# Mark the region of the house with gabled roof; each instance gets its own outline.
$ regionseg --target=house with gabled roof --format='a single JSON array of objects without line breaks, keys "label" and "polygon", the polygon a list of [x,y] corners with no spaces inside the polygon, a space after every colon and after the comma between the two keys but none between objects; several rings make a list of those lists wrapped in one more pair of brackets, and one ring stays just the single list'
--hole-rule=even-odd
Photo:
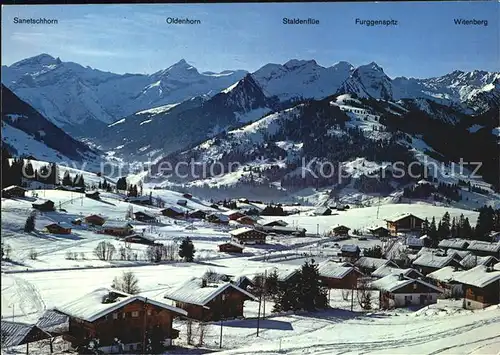
[{"label": "house with gabled roof", "polygon": [[380,238],[384,238],[388,237],[390,233],[389,229],[383,226],[377,226],[370,228],[369,231],[373,236]]},{"label": "house with gabled roof", "polygon": [[152,223],[157,221],[157,217],[153,213],[146,211],[139,211],[134,213],[135,220],[148,223]]},{"label": "house with gabled roof", "polygon": [[493,266],[497,263],[499,262],[499,260],[493,256],[478,256],[470,253],[464,257],[461,261],[461,265],[462,265],[464,269],[470,269],[478,265]]},{"label": "house with gabled roof", "polygon": [[2,197],[5,198],[24,198],[27,191],[28,190],[24,188],[16,185],[12,185],[2,189]]},{"label": "house with gabled roof", "polygon": [[472,252],[474,254],[481,256],[486,256],[490,255],[495,257],[500,260],[500,242],[493,243],[487,242],[482,241],[472,240],[467,248],[467,250]]},{"label": "house with gabled roof", "polygon": [[71,227],[62,221],[61,223],[52,223],[48,225],[45,226],[45,228],[49,233],[54,234],[68,235],[71,234]]},{"label": "house with gabled roof", "polygon": [[380,291],[379,298],[379,304],[381,309],[386,309],[411,306],[412,305],[424,306],[430,304],[437,303],[437,298],[444,291],[438,287],[419,279],[415,279],[399,274],[392,274],[372,282],[372,287]]},{"label": "house with gabled roof", "polygon": [[7,348],[20,346],[21,345],[26,345],[26,353],[29,354],[29,344],[35,342],[51,338],[52,336],[47,332],[35,325],[31,324],[4,320],[2,318],[1,322],[2,344],[2,351]]},{"label": "house with gabled roof", "polygon": [[265,244],[266,240],[267,234],[261,231],[254,229],[246,227],[242,227],[229,232],[231,236],[231,240],[232,240],[240,244]]},{"label": "house with gabled roof", "polygon": [[176,218],[183,217],[185,214],[184,210],[180,208],[173,206],[171,206],[161,210],[162,215],[165,216],[172,218]]},{"label": "house with gabled roof", "polygon": [[86,216],[84,219],[86,224],[93,225],[101,226],[105,223],[105,219],[103,216],[96,214],[91,214],[93,215]]},{"label": "house with gabled roof", "polygon": [[374,271],[371,274],[372,277],[378,278],[382,278],[389,275],[398,275],[402,274],[407,277],[409,277],[413,279],[419,278],[424,276],[418,271],[412,268],[408,268],[402,269],[398,267],[391,266],[386,264],[378,268]]},{"label": "house with gabled roof", "polygon": [[53,201],[49,200],[43,200],[39,199],[32,203],[32,207],[40,211],[46,212],[55,211],[55,205]]},{"label": "house with gabled roof", "polygon": [[464,271],[462,271],[450,266],[447,266],[428,274],[427,277],[430,282],[443,289],[443,295],[446,297],[455,297],[457,300],[463,296],[463,285],[455,280],[455,275]]},{"label": "house with gabled roof", "polygon": [[247,300],[257,300],[256,297],[247,291],[230,282],[213,284],[202,278],[192,278],[177,288],[169,291],[164,295],[164,298],[174,301],[176,306],[184,310],[188,313],[188,317],[202,321],[216,321],[222,319],[227,319],[243,317],[244,302]]},{"label": "house with gabled roof", "polygon": [[234,253],[242,253],[244,248],[244,246],[236,242],[232,241],[229,241],[218,245],[219,249],[219,252]]},{"label": "house with gabled roof", "polygon": [[330,261],[325,261],[318,266],[318,270],[320,279],[325,287],[332,289],[353,289],[357,287],[358,278],[363,275],[357,268],[351,266],[347,266],[343,264]]},{"label": "house with gabled roof", "polygon": [[[164,302],[137,295],[132,295],[116,290],[108,288],[99,288],[83,296],[56,307],[52,311],[69,316],[69,330],[63,333],[63,338],[71,343],[73,347],[85,345],[92,339],[98,337],[99,341],[99,350],[109,353],[115,352],[122,353],[132,351],[144,351],[144,337],[149,338],[156,351],[161,351],[161,344],[172,345],[172,340],[178,337],[179,331],[172,327],[173,318],[180,316],[187,316],[187,312]],[[117,338],[121,343],[115,342]]]},{"label": "house with gabled roof", "polygon": [[462,250],[466,250],[470,243],[470,241],[464,239],[456,238],[453,238],[449,239],[444,239],[439,242],[438,247],[445,250],[450,249]]},{"label": "house with gabled roof", "polygon": [[405,213],[385,220],[387,224],[387,228],[390,232],[391,235],[395,236],[399,233],[417,232],[421,231],[422,227],[423,219],[414,215],[410,213]]},{"label": "house with gabled roof", "polygon": [[123,221],[107,220],[102,226],[102,231],[106,234],[118,236],[126,236],[131,234],[133,229],[132,225],[128,222],[127,221]]},{"label": "house with gabled roof", "polygon": [[347,258],[351,260],[355,260],[358,259],[361,252],[361,250],[357,245],[353,244],[345,244],[341,246],[341,253],[342,257]]},{"label": "house with gabled roof", "polygon": [[424,254],[415,259],[412,263],[413,267],[415,268],[423,274],[426,275],[432,272],[447,266],[451,266],[456,268],[457,270],[462,268],[460,261],[462,259],[455,254],[446,256],[440,256],[433,254]]},{"label": "house with gabled roof", "polygon": [[399,268],[399,267],[394,261],[386,259],[370,257],[363,256],[356,260],[354,264],[357,267],[363,272],[369,274],[376,270],[377,269],[383,266],[390,266],[395,268]]},{"label": "house with gabled roof", "polygon": [[276,227],[274,226],[287,227],[288,225],[288,223],[282,220],[272,220],[264,223],[262,223],[262,226],[267,227]]},{"label": "house with gabled roof", "polygon": [[350,228],[344,225],[337,224],[331,228],[331,230],[330,234],[336,237],[348,237]]},{"label": "house with gabled roof", "polygon": [[464,297],[463,307],[467,309],[478,309],[487,307],[491,305],[500,304],[500,272],[491,267],[483,265],[478,265],[472,269],[454,274],[454,280],[462,284],[463,285]]}]

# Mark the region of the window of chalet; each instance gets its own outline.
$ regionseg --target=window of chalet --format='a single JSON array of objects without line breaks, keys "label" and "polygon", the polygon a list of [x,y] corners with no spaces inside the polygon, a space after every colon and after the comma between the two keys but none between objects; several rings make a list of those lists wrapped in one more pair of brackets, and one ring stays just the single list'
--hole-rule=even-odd
[{"label": "window of chalet", "polygon": [[120,313],[115,312],[117,313],[113,313],[112,318],[116,320],[117,318],[118,320],[119,314]]},{"label": "window of chalet", "polygon": [[134,317],[139,317],[139,312],[137,311],[133,311],[132,313],[131,311],[131,316]]},{"label": "window of chalet", "polygon": [[147,314],[148,316],[152,315],[152,310],[150,309],[147,310]]}]

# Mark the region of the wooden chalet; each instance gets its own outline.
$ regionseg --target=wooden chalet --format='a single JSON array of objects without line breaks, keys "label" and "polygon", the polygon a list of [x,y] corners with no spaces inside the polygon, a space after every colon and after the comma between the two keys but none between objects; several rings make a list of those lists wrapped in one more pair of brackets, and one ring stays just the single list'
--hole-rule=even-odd
[{"label": "wooden chalet", "polygon": [[342,225],[337,225],[333,227],[331,231],[331,234],[337,237],[347,237],[349,233],[350,228],[346,226]]},{"label": "wooden chalet", "polygon": [[368,257],[364,256],[355,261],[354,265],[359,268],[362,272],[369,274],[376,270],[377,269],[383,266],[389,266],[395,268],[399,268],[399,266],[393,261],[385,259],[380,258]]},{"label": "wooden chalet", "polygon": [[247,291],[253,287],[255,287],[255,283],[250,279],[246,276],[244,275],[242,276],[236,277],[235,276],[231,282],[237,286]]},{"label": "wooden chalet", "polygon": [[423,274],[419,272],[419,271],[412,268],[409,268],[403,269],[386,264],[378,268],[371,273],[371,276],[375,278],[382,278],[389,275],[398,275],[402,274],[407,277],[414,279],[417,279],[423,277]]},{"label": "wooden chalet", "polygon": [[154,239],[151,238],[147,236],[140,234],[131,234],[133,235],[126,236],[122,239],[126,242],[129,243],[133,243],[147,245],[155,245],[157,244]]},{"label": "wooden chalet", "polygon": [[89,198],[96,200],[100,200],[100,192],[98,191],[89,191],[85,193],[85,195],[88,199]]},{"label": "wooden chalet", "polygon": [[196,211],[189,212],[188,217],[190,218],[201,219],[205,219],[207,215],[207,213],[201,210],[194,210]]},{"label": "wooden chalet", "polygon": [[350,266],[345,266],[341,264],[330,261],[325,262],[320,264],[318,268],[319,276],[324,286],[330,289],[355,289],[357,286],[358,278],[363,274],[355,268]]},{"label": "wooden chalet", "polygon": [[157,217],[153,214],[148,212],[143,211],[139,211],[134,213],[134,217],[137,221],[153,223],[157,221]]},{"label": "wooden chalet", "polygon": [[185,214],[185,212],[181,209],[174,206],[172,206],[161,210],[162,215],[165,216],[172,218],[179,218],[184,216]]},{"label": "wooden chalet", "polygon": [[73,219],[71,222],[71,224],[78,226],[81,226],[83,221],[82,220],[81,218],[75,218],[77,219]]},{"label": "wooden chalet", "polygon": [[125,201],[131,203],[141,205],[153,205],[153,200],[151,196],[147,195],[144,195],[140,196],[130,196],[125,198]]},{"label": "wooden chalet", "polygon": [[54,234],[60,234],[67,235],[71,234],[71,227],[68,226],[64,224],[52,223],[53,224],[46,225],[45,228],[49,233]]},{"label": "wooden chalet", "polygon": [[[99,338],[99,350],[108,353],[141,352],[144,348],[144,337],[152,339],[152,345],[157,354],[163,351],[163,345],[172,345],[172,340],[178,338],[179,332],[171,326],[173,318],[179,316],[188,316],[186,311],[159,301],[106,288],[101,288],[61,306],[57,306],[54,311],[69,316],[69,329],[63,333],[63,338],[71,343],[73,347],[77,347],[88,344],[89,340]],[[116,343],[115,339],[119,339],[120,343]]]},{"label": "wooden chalet", "polygon": [[446,256],[439,256],[435,254],[431,253],[424,253],[416,258],[412,263],[413,267],[423,274],[426,275],[437,270],[447,266],[451,266],[456,268],[457,270],[462,268],[460,262],[461,258],[454,254]]},{"label": "wooden chalet", "polygon": [[253,229],[246,227],[240,228],[229,232],[231,236],[231,240],[235,241],[240,244],[265,244],[266,240],[267,234],[259,230]]},{"label": "wooden chalet", "polygon": [[248,292],[232,283],[212,284],[201,278],[193,278],[178,288],[168,292],[164,297],[171,300],[175,301],[177,307],[184,309],[187,313],[188,317],[202,321],[217,321],[223,319],[231,319],[243,317],[244,302],[247,300],[256,300],[256,297]]},{"label": "wooden chalet", "polygon": [[391,219],[386,220],[387,224],[387,228],[392,236],[396,236],[398,233],[402,233],[415,232],[421,231],[424,220],[412,214],[408,213],[396,217]]},{"label": "wooden chalet", "polygon": [[457,271],[455,267],[447,266],[442,268],[428,274],[427,276],[428,280],[437,286],[443,289],[443,297],[453,297],[459,299],[463,297],[463,285],[455,280],[455,275],[463,271]]},{"label": "wooden chalet", "polygon": [[491,305],[500,304],[500,271],[494,270],[494,268],[482,265],[478,265],[472,269],[455,274],[453,279],[463,285],[464,297],[463,307],[467,309],[478,309],[487,307]]},{"label": "wooden chalet", "polygon": [[123,221],[115,221],[107,220],[102,226],[102,231],[106,234],[117,236],[126,236],[132,234],[133,229],[131,224],[129,222]]},{"label": "wooden chalet", "polygon": [[221,244],[218,245],[219,249],[220,252],[233,253],[242,253],[244,248],[245,247],[233,241],[231,241]]},{"label": "wooden chalet", "polygon": [[490,256],[490,255],[495,257],[500,260],[500,242],[491,243],[482,241],[472,240],[467,248],[467,250],[471,252],[476,255],[483,256]]},{"label": "wooden chalet", "polygon": [[389,229],[382,226],[377,226],[379,227],[376,227],[369,229],[370,233],[375,237],[380,238],[384,238],[388,237],[390,233]]},{"label": "wooden chalet", "polygon": [[325,216],[330,215],[332,214],[332,210],[328,207],[319,207],[313,211],[314,215],[319,216]]},{"label": "wooden chalet", "polygon": [[351,244],[343,244],[341,248],[341,253],[342,257],[350,259],[358,259],[360,255],[361,251],[361,250],[357,245]]},{"label": "wooden chalet", "polygon": [[470,243],[470,241],[463,239],[456,238],[452,238],[450,239],[444,239],[439,242],[438,247],[439,248],[445,250],[451,249],[456,250],[466,250]]},{"label": "wooden chalet", "polygon": [[2,353],[8,348],[26,345],[26,354],[29,354],[29,344],[35,342],[52,338],[51,334],[50,334],[37,326],[33,324],[22,323],[20,322],[9,321],[1,319]]},{"label": "wooden chalet", "polygon": [[2,197],[5,198],[24,198],[27,190],[24,188],[16,185],[12,185],[2,189]]},{"label": "wooden chalet", "polygon": [[46,212],[55,211],[55,205],[53,201],[49,200],[38,200],[33,203],[32,202],[32,207],[40,211]]},{"label": "wooden chalet", "polygon": [[270,270],[268,270],[267,275],[271,275],[272,273],[276,272],[277,276],[277,282],[280,284],[286,284],[293,285],[297,283],[300,275],[300,268],[284,269],[280,269],[274,268]]},{"label": "wooden chalet", "polygon": [[181,199],[177,201],[177,205],[184,206],[184,207],[187,206],[187,200]]},{"label": "wooden chalet", "polygon": [[379,304],[381,309],[386,309],[411,306],[423,306],[436,303],[439,295],[442,294],[443,290],[436,286],[418,279],[413,279],[403,275],[392,274],[372,282],[372,287],[380,291],[379,298]]},{"label": "wooden chalet", "polygon": [[282,220],[274,220],[262,224],[263,227],[287,227],[288,225],[288,223]]},{"label": "wooden chalet", "polygon": [[236,221],[240,218],[247,216],[243,213],[239,211],[227,211],[229,212],[224,212],[224,216],[225,215],[230,219],[228,220]]},{"label": "wooden chalet", "polygon": [[211,223],[220,224],[229,224],[229,217],[221,213],[214,213],[207,215],[206,220]]},{"label": "wooden chalet", "polygon": [[245,215],[237,219],[237,222],[241,224],[248,225],[255,225],[256,223],[256,222],[252,217],[248,216]]},{"label": "wooden chalet", "polygon": [[499,260],[493,256],[480,256],[473,254],[466,254],[460,262],[463,268],[466,269],[470,269],[478,265],[493,266],[497,263],[499,262]]},{"label": "wooden chalet", "polygon": [[93,214],[92,215],[86,216],[84,219],[86,224],[90,225],[101,226],[106,222],[105,218],[99,215]]},{"label": "wooden chalet", "polygon": [[281,226],[263,226],[263,227],[258,228],[263,230],[264,232],[273,233],[280,235],[290,235],[298,237],[305,237],[306,235],[306,231],[308,231],[304,228],[295,227]]}]

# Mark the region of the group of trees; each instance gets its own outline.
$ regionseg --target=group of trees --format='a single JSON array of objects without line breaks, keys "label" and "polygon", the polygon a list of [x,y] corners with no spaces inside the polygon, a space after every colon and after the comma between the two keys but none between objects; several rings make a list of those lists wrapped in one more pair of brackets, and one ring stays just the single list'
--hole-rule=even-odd
[{"label": "group of trees", "polygon": [[54,162],[43,166],[39,169],[34,169],[31,161],[20,158],[14,158],[11,163],[9,160],[10,156],[6,150],[2,147],[2,169],[1,173],[2,179],[2,188],[12,185],[16,185],[23,186],[23,179],[41,182],[47,184],[57,185],[59,182],[57,165]]},{"label": "group of trees", "polygon": [[459,184],[454,184],[440,183],[436,186],[429,183],[419,184],[411,187],[406,187],[403,192],[403,197],[410,198],[415,198],[424,199],[429,198],[432,194],[435,200],[440,200],[438,195],[441,195],[451,200],[456,201],[460,201],[461,197]]},{"label": "group of trees", "polygon": [[[172,261],[176,260],[177,253],[179,249],[176,243],[172,242],[165,244],[158,244],[152,245],[148,247],[146,253],[147,257],[150,262]],[[194,250],[193,253],[194,255]]]},{"label": "group of trees", "polygon": [[83,175],[84,174],[77,174],[72,178],[68,171],[65,171],[61,184],[64,186],[85,188],[85,181]]},{"label": "group of trees", "polygon": [[98,188],[101,189],[105,190],[109,192],[111,192],[113,187],[107,180],[103,180],[103,182],[99,182],[98,184]]},{"label": "group of trees", "polygon": [[328,304],[327,289],[321,283],[319,276],[318,266],[313,259],[309,262],[305,262],[302,266],[298,273],[286,281],[278,281],[278,275],[275,270],[265,278],[261,275],[257,276],[255,280],[260,293],[265,297],[270,297],[274,303],[273,312],[280,312],[304,310],[309,311],[314,311],[327,308]]},{"label": "group of trees", "polygon": [[434,216],[431,221],[425,219],[422,225],[422,235],[428,235],[430,240],[430,246],[436,247],[441,240],[449,238],[455,238],[472,239],[486,241],[491,241],[489,235],[491,231],[500,231],[500,209],[496,210],[489,206],[485,206],[479,209],[479,215],[477,221],[476,226],[472,227],[468,218],[461,214],[459,218],[451,218],[449,213],[447,211],[437,223]]}]

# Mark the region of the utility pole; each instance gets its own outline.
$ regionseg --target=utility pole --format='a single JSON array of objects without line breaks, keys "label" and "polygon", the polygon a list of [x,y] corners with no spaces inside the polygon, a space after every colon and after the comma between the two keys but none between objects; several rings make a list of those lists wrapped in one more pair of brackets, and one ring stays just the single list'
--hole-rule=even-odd
[{"label": "utility pole", "polygon": [[264,295],[263,300],[264,300],[263,305],[263,319],[265,319],[265,311],[266,299],[267,277],[267,268],[264,273],[264,284],[263,291]]},{"label": "utility pole", "polygon": [[225,301],[225,294],[222,294],[221,297],[221,307],[220,312],[221,316],[220,325],[220,348],[222,348],[222,343],[223,325],[223,301]]},{"label": "utility pole", "polygon": [[147,318],[147,298],[145,298],[144,310],[144,314],[143,335],[143,345],[142,349],[145,354],[146,352],[146,336]]},{"label": "utility pole", "polygon": [[256,336],[259,337],[260,321],[260,313],[261,309],[262,295],[263,291],[261,290],[259,297],[258,318],[257,316],[257,327]]},{"label": "utility pole", "polygon": [[351,312],[353,311],[353,307],[354,301],[353,302],[354,289],[354,285],[352,285],[351,294]]}]

